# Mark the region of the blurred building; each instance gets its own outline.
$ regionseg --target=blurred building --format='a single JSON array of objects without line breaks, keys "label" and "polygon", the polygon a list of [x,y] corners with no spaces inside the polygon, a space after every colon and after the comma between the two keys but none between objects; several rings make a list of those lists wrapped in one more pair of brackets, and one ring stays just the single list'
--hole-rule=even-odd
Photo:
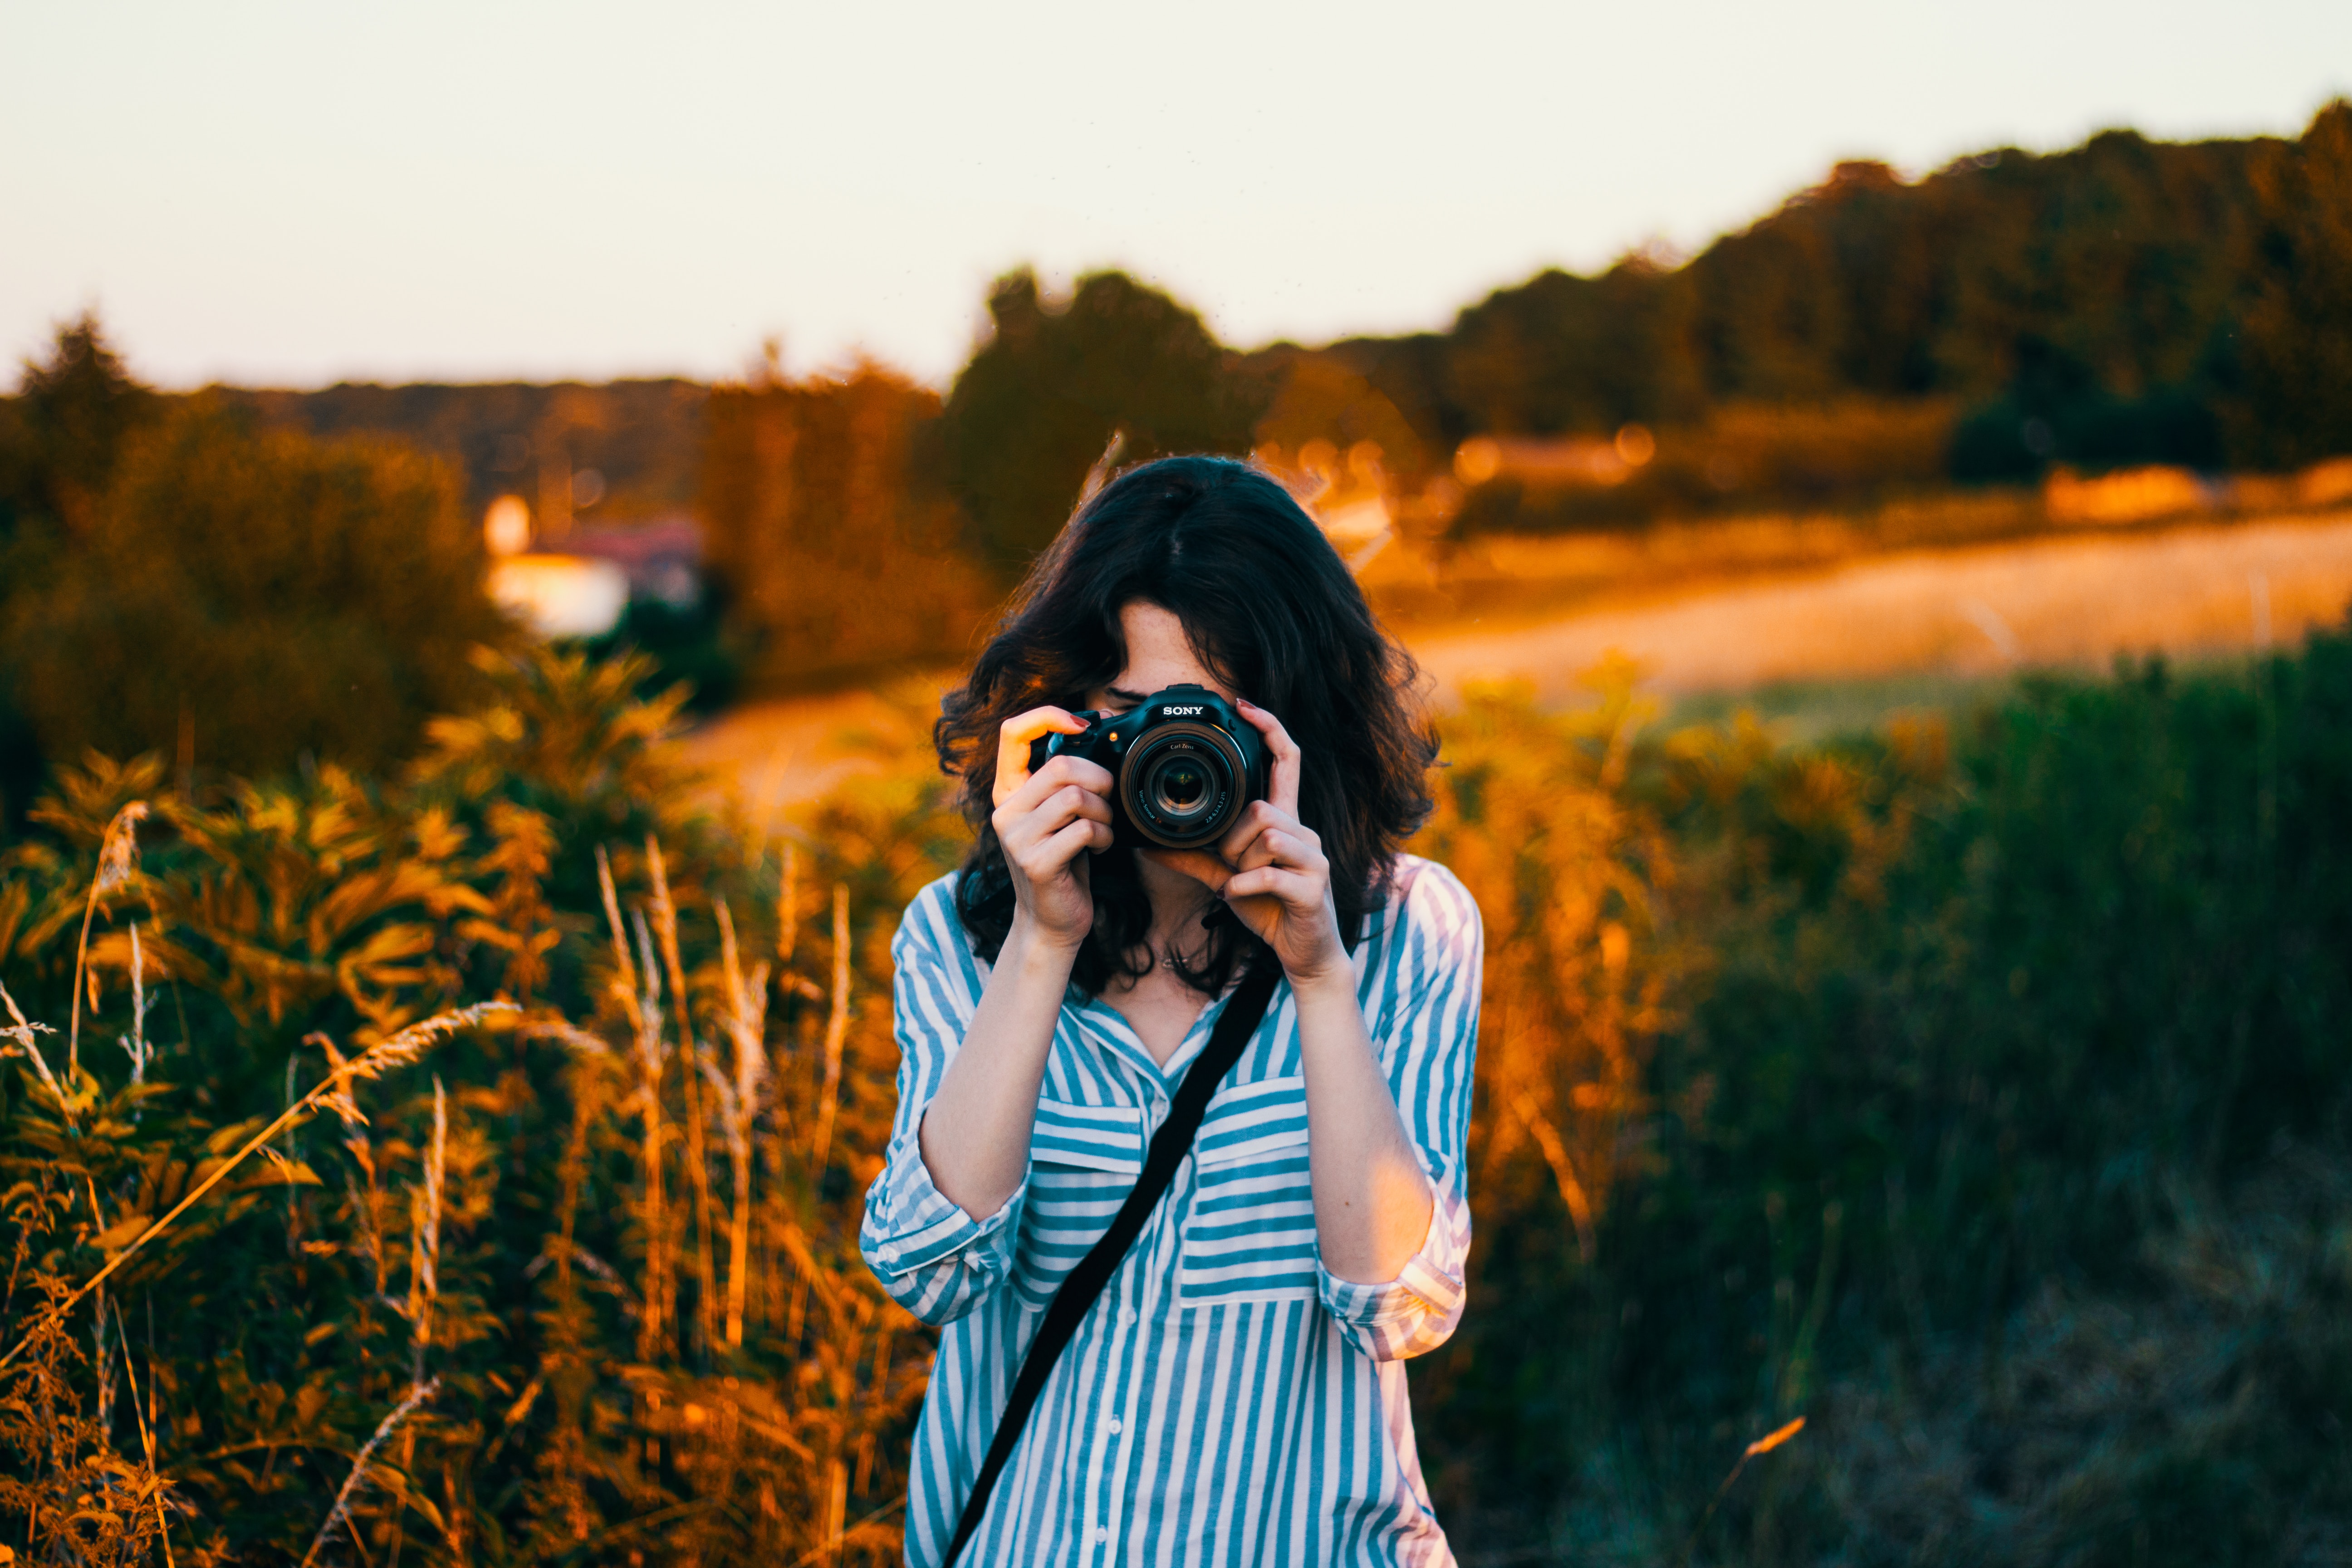
[{"label": "blurred building", "polygon": [[614,631],[634,598],[685,611],[698,605],[703,595],[703,545],[701,526],[690,516],[671,515],[636,525],[570,526],[561,552],[532,549],[535,530],[529,504],[512,493],[496,498],[485,514],[485,542],[492,557],[488,585],[494,601],[544,637],[596,637]]}]

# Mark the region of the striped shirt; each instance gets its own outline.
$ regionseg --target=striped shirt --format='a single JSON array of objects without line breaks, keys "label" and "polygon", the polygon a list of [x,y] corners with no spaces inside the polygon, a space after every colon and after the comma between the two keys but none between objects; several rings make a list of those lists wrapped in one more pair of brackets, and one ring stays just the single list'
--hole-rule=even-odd
[{"label": "striped shirt", "polygon": [[[1405,857],[1387,909],[1370,915],[1352,960],[1368,1031],[1433,1190],[1433,1215],[1423,1246],[1393,1281],[1368,1286],[1334,1278],[1319,1262],[1309,1180],[1307,1110],[1297,1013],[1286,982],[1209,1106],[1192,1154],[1054,1369],[961,1563],[979,1564],[1165,1565],[1451,1564],[1417,1459],[1402,1360],[1442,1344],[1460,1319],[1470,1227],[1464,1170],[1482,963],[1480,915],[1465,889],[1443,866]],[[1060,1013],[1045,1071],[1025,1182],[995,1215],[976,1220],[936,1189],[917,1146],[920,1120],[980,1002],[986,976],[957,919],[951,877],[929,885],[908,908],[894,943],[900,1095],[887,1165],[868,1193],[860,1245],[893,1298],[943,1332],[914,1443],[907,1514],[907,1562],[923,1568],[941,1562],[1025,1351],[1058,1284],[1104,1232],[1138,1176],[1148,1141],[1225,1003],[1212,1003],[1163,1068],[1112,1006],[1073,991]]]}]

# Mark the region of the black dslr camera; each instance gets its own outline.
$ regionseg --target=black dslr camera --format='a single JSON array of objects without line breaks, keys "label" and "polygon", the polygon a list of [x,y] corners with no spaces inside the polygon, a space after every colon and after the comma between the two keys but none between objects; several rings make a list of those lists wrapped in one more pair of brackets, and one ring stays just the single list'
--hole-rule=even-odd
[{"label": "black dslr camera", "polygon": [[1187,683],[1170,686],[1124,713],[1082,712],[1076,716],[1090,721],[1082,733],[1045,735],[1032,743],[1029,764],[1033,773],[1053,756],[1070,753],[1096,763],[1116,775],[1112,801],[1114,846],[1196,848],[1213,845],[1232,827],[1250,803],[1267,796],[1271,761],[1262,736],[1223,699],[1202,686]]}]

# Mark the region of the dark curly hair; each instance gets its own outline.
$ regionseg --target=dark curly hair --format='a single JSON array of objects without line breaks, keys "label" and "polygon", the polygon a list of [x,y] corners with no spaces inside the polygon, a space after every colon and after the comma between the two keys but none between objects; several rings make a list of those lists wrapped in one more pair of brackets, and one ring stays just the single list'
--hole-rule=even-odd
[{"label": "dark curly hair", "polygon": [[[1277,716],[1301,749],[1300,819],[1322,838],[1342,934],[1352,950],[1366,913],[1385,900],[1397,851],[1433,807],[1424,774],[1436,757],[1436,740],[1416,700],[1417,666],[1381,627],[1342,560],[1295,500],[1265,473],[1232,459],[1198,456],[1163,458],[1128,469],[1085,503],[1032,569],[963,685],[945,697],[934,737],[943,770],[962,777],[961,808],[978,834],[956,889],[959,916],[979,952],[992,963],[1011,930],[1015,900],[992,819],[1000,725],[1008,718],[1045,703],[1079,710],[1127,664],[1120,610],[1138,600],[1162,606],[1179,617],[1198,657],[1230,689]],[[1073,983],[1088,994],[1148,970],[1150,910],[1129,849],[1098,854],[1092,864],[1093,927],[1074,967]],[[1273,958],[1220,904],[1211,910],[1209,944],[1198,965],[1179,970],[1189,983],[1213,996],[1241,969]]]}]

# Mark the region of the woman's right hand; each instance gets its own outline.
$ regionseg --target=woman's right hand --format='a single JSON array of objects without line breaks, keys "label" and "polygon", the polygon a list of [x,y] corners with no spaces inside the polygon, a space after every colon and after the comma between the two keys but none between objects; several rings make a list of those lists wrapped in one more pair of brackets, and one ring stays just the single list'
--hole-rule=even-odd
[{"label": "woman's right hand", "polygon": [[1032,744],[1046,733],[1080,733],[1087,724],[1056,706],[1036,708],[1005,721],[1001,728],[992,821],[1001,844],[1016,898],[1016,926],[1026,921],[1036,936],[1055,945],[1075,950],[1090,931],[1093,908],[1087,853],[1111,847],[1110,773],[1098,764],[1071,755],[1054,756],[1033,774],[1028,766]]}]

